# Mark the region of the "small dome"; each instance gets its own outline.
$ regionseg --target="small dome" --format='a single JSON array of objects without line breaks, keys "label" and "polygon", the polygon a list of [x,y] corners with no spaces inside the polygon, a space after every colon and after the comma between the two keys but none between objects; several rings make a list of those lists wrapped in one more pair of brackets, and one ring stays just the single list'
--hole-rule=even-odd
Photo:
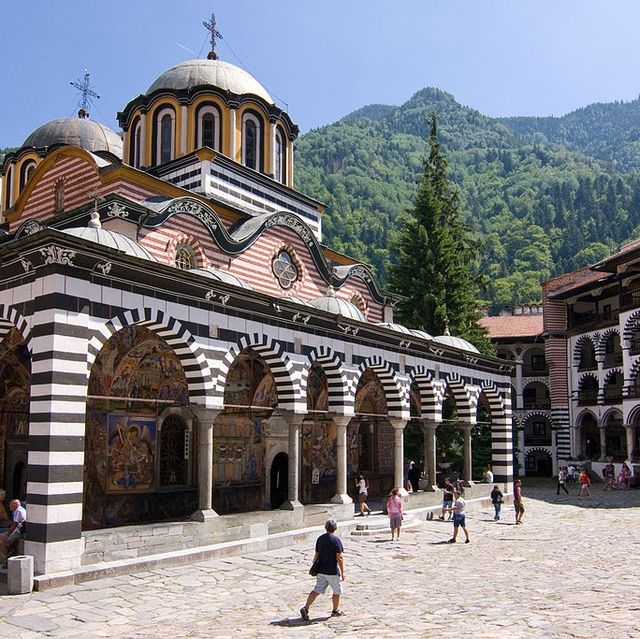
[{"label": "small dome", "polygon": [[287,296],[287,297],[280,298],[284,301],[292,302],[298,304],[308,306],[311,304],[307,301],[294,296]]},{"label": "small dome", "polygon": [[213,268],[196,268],[188,270],[188,272],[203,276],[218,281],[233,285],[242,288],[249,289],[253,288],[249,284],[242,279],[230,273]]},{"label": "small dome", "polygon": [[433,336],[426,332],[426,331],[414,329],[410,329],[411,334],[422,339],[427,340],[433,340]]},{"label": "small dome", "polygon": [[274,103],[266,89],[254,78],[244,70],[231,64],[220,60],[204,59],[194,59],[177,64],[160,75],[147,90],[147,95],[160,90],[180,91],[201,86],[213,86],[236,95],[252,94],[261,98],[270,104]]},{"label": "small dome", "polygon": [[56,145],[71,145],[79,147],[93,153],[100,151],[107,151],[121,159],[123,155],[123,142],[119,135],[107,127],[87,118],[76,117],[53,120],[41,126],[31,133],[24,142],[22,146],[27,147],[41,148]]},{"label": "small dome", "polygon": [[346,318],[366,322],[366,319],[360,309],[352,303],[336,297],[333,287],[329,286],[326,296],[313,299],[308,301],[309,305],[332,314],[340,315]]},{"label": "small dome", "polygon": [[427,340],[432,340],[433,336],[424,331],[415,329],[411,329],[399,324],[395,323],[382,322],[377,325],[398,332],[416,337]]},{"label": "small dome", "polygon": [[439,343],[451,346],[458,349],[476,353],[479,353],[478,349],[473,345],[467,341],[461,338],[448,335],[433,337],[433,341]]},{"label": "small dome", "polygon": [[158,261],[145,248],[133,240],[119,233],[100,228],[86,227],[73,227],[75,228],[61,229],[61,232],[74,236],[80,239],[96,243],[106,247],[119,250],[131,256],[152,261]]}]

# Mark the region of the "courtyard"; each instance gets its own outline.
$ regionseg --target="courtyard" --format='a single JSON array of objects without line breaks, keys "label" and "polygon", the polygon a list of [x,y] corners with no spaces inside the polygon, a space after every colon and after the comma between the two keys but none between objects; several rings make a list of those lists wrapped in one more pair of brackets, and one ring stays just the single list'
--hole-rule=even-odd
[{"label": "courtyard", "polygon": [[344,538],[347,573],[342,618],[330,618],[330,596],[322,595],[311,609],[311,623],[300,620],[298,611],[314,581],[307,573],[314,548],[297,545],[279,550],[155,570],[19,596],[0,596],[0,636],[51,637],[245,637],[541,637],[619,638],[640,636],[640,602],[637,596],[638,549],[635,532],[640,524],[640,491],[606,493],[595,485],[592,500],[578,501],[575,485],[570,496],[557,496],[551,480],[526,480],[523,492],[527,510],[522,527],[513,525],[513,508],[505,504],[502,521],[494,523],[492,509],[472,511],[468,516],[471,544],[448,544],[452,524],[434,520],[406,530],[399,542],[390,542],[387,535]]}]

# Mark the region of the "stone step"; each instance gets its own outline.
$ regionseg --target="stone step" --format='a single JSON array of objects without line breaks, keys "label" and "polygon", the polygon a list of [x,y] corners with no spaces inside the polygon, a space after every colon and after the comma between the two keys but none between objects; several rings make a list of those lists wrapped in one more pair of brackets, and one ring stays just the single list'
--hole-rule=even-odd
[{"label": "stone step", "polygon": [[[389,533],[389,518],[385,516],[371,516],[363,521],[356,523],[356,529],[351,531],[351,535],[356,536],[369,536]],[[421,520],[405,516],[401,525],[403,530],[414,528],[422,524]]]}]

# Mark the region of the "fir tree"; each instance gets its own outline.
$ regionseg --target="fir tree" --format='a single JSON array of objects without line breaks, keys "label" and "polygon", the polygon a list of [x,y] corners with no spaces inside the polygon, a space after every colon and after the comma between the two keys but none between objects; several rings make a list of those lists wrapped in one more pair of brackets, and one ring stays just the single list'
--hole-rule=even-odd
[{"label": "fir tree", "polygon": [[424,159],[424,170],[419,183],[414,208],[405,216],[395,244],[396,263],[391,266],[391,287],[398,293],[407,298],[398,304],[396,312],[399,321],[410,327],[422,328],[433,335],[444,335],[448,328],[453,335],[466,339],[485,352],[493,351],[485,330],[477,323],[481,315],[477,309],[476,294],[480,280],[470,273],[477,259],[478,244],[461,218],[457,192],[447,178],[447,162],[441,151],[437,136],[437,119],[435,113],[430,113],[429,155]]}]

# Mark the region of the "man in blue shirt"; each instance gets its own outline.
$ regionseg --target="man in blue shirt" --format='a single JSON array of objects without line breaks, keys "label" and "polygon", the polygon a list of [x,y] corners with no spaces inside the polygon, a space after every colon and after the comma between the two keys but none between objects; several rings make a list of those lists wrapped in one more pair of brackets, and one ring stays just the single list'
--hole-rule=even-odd
[{"label": "man in blue shirt", "polygon": [[317,579],[315,586],[308,596],[305,606],[300,609],[301,618],[309,622],[309,608],[318,596],[326,591],[330,585],[333,593],[332,598],[333,607],[331,615],[337,617],[343,614],[339,608],[340,597],[342,593],[342,582],[345,578],[345,568],[343,554],[343,546],[341,540],[334,534],[337,528],[336,520],[330,519],[325,524],[326,533],[320,536],[316,542],[314,561],[319,560]]}]

